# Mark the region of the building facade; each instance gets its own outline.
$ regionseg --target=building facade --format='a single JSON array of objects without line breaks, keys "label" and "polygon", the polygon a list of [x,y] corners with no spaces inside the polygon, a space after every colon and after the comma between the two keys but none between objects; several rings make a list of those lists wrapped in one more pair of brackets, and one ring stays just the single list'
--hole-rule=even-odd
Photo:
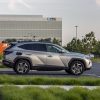
[{"label": "building facade", "polygon": [[55,38],[62,42],[62,19],[60,18],[50,18],[44,17],[41,15],[0,15],[0,40],[9,39],[33,39],[38,40],[42,39],[51,38],[51,39]]}]

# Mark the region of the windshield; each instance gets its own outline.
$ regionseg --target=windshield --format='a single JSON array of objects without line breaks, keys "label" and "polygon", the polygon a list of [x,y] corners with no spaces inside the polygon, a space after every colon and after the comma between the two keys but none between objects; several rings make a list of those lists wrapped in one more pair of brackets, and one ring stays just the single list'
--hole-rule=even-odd
[{"label": "windshield", "polygon": [[60,46],[56,45],[57,49],[62,52],[65,53],[69,53],[69,51]]}]

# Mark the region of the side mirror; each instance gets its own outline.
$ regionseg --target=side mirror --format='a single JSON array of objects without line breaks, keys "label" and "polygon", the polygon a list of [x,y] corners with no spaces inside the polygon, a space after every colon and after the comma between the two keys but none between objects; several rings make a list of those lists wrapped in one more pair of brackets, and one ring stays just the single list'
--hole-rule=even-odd
[{"label": "side mirror", "polygon": [[62,50],[58,53],[66,53],[64,52],[66,51]]},{"label": "side mirror", "polygon": [[93,54],[89,54],[87,55],[91,58],[94,58],[94,55]]}]

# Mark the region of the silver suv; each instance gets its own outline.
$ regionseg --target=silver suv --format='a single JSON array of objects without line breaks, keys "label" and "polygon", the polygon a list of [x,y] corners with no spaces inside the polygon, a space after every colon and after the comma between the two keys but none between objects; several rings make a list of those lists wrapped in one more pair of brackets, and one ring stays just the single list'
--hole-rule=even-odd
[{"label": "silver suv", "polygon": [[89,69],[91,69],[92,63],[88,56],[83,54],[78,53],[70,52],[66,50],[60,46],[53,44],[49,43],[35,42],[23,42],[21,43],[13,43],[4,51],[4,55],[3,64],[9,67],[12,67],[17,74],[25,74],[29,72],[30,70],[47,71],[54,71],[65,70],[67,73],[75,75],[79,75],[83,73],[85,71]]}]

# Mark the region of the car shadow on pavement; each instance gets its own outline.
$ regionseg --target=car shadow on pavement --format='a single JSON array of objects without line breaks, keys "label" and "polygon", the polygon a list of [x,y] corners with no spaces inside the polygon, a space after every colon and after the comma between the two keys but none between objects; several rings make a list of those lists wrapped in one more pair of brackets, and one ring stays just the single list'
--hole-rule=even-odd
[{"label": "car shadow on pavement", "polygon": [[30,71],[28,74],[24,75],[19,75],[17,74],[13,71],[0,71],[0,75],[10,75],[23,76],[45,76],[50,77],[48,76],[53,77],[79,77],[81,76],[77,76],[71,75],[65,72],[66,73],[58,71],[57,73],[57,71],[55,72],[51,71],[53,72],[49,71]]}]

